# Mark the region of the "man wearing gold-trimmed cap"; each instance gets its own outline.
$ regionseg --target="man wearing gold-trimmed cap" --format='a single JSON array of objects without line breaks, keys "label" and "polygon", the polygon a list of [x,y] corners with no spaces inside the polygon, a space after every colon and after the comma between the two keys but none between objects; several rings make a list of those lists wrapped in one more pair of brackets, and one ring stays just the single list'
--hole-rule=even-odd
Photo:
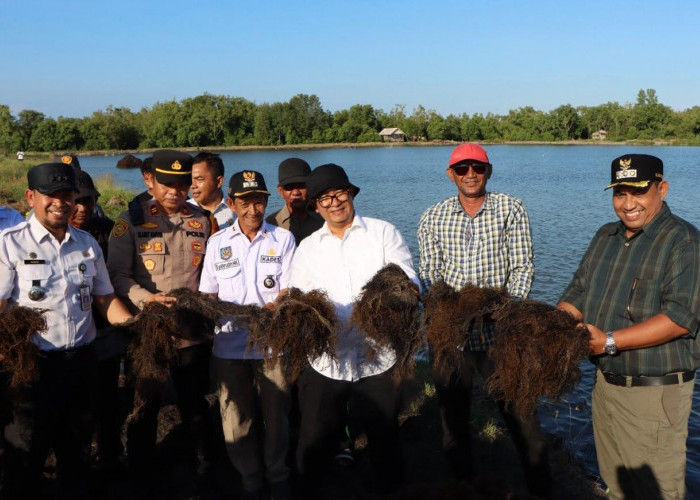
[{"label": "man wearing gold-trimmed cap", "polygon": [[[197,208],[185,202],[191,182],[192,156],[173,150],[161,150],[154,153],[152,162],[153,176],[153,198],[142,203],[144,222],[138,225],[134,225],[129,211],[123,212],[116,221],[110,236],[107,267],[117,294],[126,298],[133,311],[138,312],[146,302],[156,301],[168,304],[176,300],[167,293],[181,287],[197,290],[210,227],[208,217]],[[205,426],[208,405],[204,397],[208,390],[208,363],[211,349],[209,343],[197,343],[191,340],[178,339],[178,359],[171,371],[178,397],[178,405],[184,423],[194,431],[201,432],[200,427]],[[147,403],[143,418],[132,422],[127,429],[127,451],[132,471],[142,476],[148,471],[155,451],[157,416],[161,401],[153,400]]]},{"label": "man wearing gold-trimmed cap", "polygon": [[593,238],[558,306],[586,325],[590,333],[590,353],[597,368],[592,400],[593,430],[601,476],[607,484],[609,499],[650,498],[685,499],[686,440],[700,350],[697,337],[700,326],[700,232],[691,224],[672,214],[665,200],[669,186],[663,175],[663,163],[659,158],[644,154],[627,154],[612,160],[611,172],[612,205],[619,220],[602,226]]},{"label": "man wearing gold-trimmed cap", "polygon": [[[248,330],[229,320],[224,322],[214,338],[212,362],[217,383],[223,432],[229,458],[240,474],[244,492],[243,498],[260,498],[266,480],[272,500],[281,500],[291,498],[288,482],[289,472],[286,462],[289,440],[289,424],[290,392],[279,363],[271,366],[263,362],[262,352],[247,349]],[[295,248],[294,236],[288,230],[271,225],[263,220],[269,195],[263,176],[256,171],[236,172],[230,179],[227,206],[238,216],[232,225],[218,232],[209,240],[199,289],[224,301],[244,305],[253,305],[274,309],[275,305],[287,292],[292,258]]]}]

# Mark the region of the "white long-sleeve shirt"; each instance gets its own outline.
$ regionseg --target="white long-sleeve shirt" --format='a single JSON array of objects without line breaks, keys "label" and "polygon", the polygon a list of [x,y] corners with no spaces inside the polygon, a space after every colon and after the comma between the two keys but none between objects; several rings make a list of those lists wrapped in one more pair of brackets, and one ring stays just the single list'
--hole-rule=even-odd
[{"label": "white long-sleeve shirt", "polygon": [[398,264],[417,285],[418,279],[412,265],[410,252],[402,236],[394,226],[382,220],[362,217],[355,214],[352,224],[346,231],[342,239],[333,235],[326,224],[301,242],[293,259],[290,285],[306,292],[316,288],[326,292],[330,300],[334,302],[341,325],[337,348],[338,360],[334,361],[327,355],[309,361],[313,368],[323,375],[338,380],[355,381],[365,377],[382,373],[391,368],[397,359],[392,349],[381,349],[374,361],[366,356],[365,337],[349,323],[353,304],[361,292],[363,286],[382,268],[391,263]]}]

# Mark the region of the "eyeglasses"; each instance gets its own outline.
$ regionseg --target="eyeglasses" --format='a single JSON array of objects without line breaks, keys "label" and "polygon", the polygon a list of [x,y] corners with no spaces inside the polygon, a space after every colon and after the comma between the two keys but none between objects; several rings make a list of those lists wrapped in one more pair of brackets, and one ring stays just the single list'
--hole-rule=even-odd
[{"label": "eyeglasses", "polygon": [[350,198],[350,193],[347,189],[342,191],[339,191],[334,194],[330,195],[325,195],[317,199],[317,203],[320,207],[325,208],[330,207],[335,199],[340,203],[346,202]]},{"label": "eyeglasses", "polygon": [[464,164],[456,165],[451,167],[456,174],[461,177],[467,174],[470,168],[473,169],[474,173],[478,175],[483,175],[486,171],[491,165],[486,163],[474,163],[472,164]]}]

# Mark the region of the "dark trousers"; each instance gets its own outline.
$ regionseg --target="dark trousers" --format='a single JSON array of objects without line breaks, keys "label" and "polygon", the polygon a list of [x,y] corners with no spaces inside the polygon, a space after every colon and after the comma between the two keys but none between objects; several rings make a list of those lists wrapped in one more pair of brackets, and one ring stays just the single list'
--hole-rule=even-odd
[{"label": "dark trousers", "polygon": [[[211,343],[203,343],[177,350],[178,357],[171,369],[171,375],[177,396],[177,403],[183,425],[190,431],[190,437],[198,441],[206,440],[206,430],[209,426],[208,417],[208,403],[205,397],[209,389],[209,360],[211,353]],[[158,416],[162,401],[162,394],[147,401],[142,411],[141,417],[129,423],[127,430],[127,454],[131,469],[138,474],[145,474],[153,469],[153,462],[156,448]]]},{"label": "dark trousers", "polygon": [[261,490],[266,478],[271,488],[280,483],[286,485],[289,475],[289,470],[286,461],[289,444],[289,427],[288,418],[290,407],[290,392],[279,363],[273,367],[266,366],[262,360],[222,359],[215,356],[212,358],[215,368],[224,438],[229,459],[241,475],[244,490],[248,492],[257,492]]},{"label": "dark trousers", "polygon": [[332,379],[320,374],[311,367],[307,367],[300,375],[298,380],[301,421],[299,440],[297,451],[297,464],[302,487],[309,495],[315,491],[315,484],[322,475],[323,468],[330,462],[338,444],[338,438],[347,422],[348,415],[365,430],[368,441],[369,451],[376,477],[377,492],[384,493],[396,490],[403,480],[403,464],[398,437],[398,414],[400,407],[400,389],[392,379],[393,370],[352,382]]},{"label": "dark trousers", "polygon": [[123,446],[121,440],[121,421],[119,403],[119,379],[121,364],[121,355],[101,360],[97,361],[97,394],[94,403],[94,413],[99,457],[101,461],[114,461],[123,451]]},{"label": "dark trousers", "polygon": [[[476,369],[485,380],[494,372],[494,364],[488,357],[488,352],[477,352],[465,350],[461,359],[459,369],[448,378],[439,373],[434,374],[435,383],[440,405],[441,420],[443,432],[443,448],[456,478],[468,480],[473,476],[473,465],[470,421],[472,385]],[[511,411],[503,401],[499,400],[496,403],[513,440],[523,467],[526,483],[530,494],[548,498],[551,493],[551,481],[546,440],[541,431],[537,412],[523,419]]]},{"label": "dark trousers", "polygon": [[42,482],[42,470],[50,449],[54,449],[57,461],[57,476],[56,493],[58,498],[88,498],[87,489],[89,468],[88,463],[92,431],[91,400],[95,393],[96,363],[90,346],[75,350],[43,353],[37,360],[40,374],[36,383],[18,393],[13,414],[13,421],[5,427],[5,457],[2,497],[7,498],[35,498],[39,495]]}]

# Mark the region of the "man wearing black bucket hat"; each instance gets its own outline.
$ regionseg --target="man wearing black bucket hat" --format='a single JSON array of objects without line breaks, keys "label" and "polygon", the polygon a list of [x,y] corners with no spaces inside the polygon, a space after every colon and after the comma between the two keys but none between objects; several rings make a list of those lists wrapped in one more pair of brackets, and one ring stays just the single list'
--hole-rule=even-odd
[{"label": "man wearing black bucket hat", "polygon": [[591,335],[590,350],[597,368],[593,396],[593,429],[600,472],[609,489],[609,498],[685,498],[686,437],[700,350],[697,337],[700,326],[700,233],[693,225],[672,214],[665,200],[669,186],[663,175],[663,163],[659,158],[644,154],[627,154],[612,160],[611,181],[613,209],[620,220],[602,226],[593,238],[558,306],[585,323]]},{"label": "man wearing black bucket hat", "polygon": [[[487,183],[494,171],[484,148],[474,143],[462,143],[452,151],[446,173],[457,189],[457,194],[429,207],[421,216],[417,233],[420,252],[419,276],[426,290],[440,279],[457,291],[470,284],[507,290],[512,297],[527,298],[534,275],[533,253],[528,213],[520,200],[508,194],[486,191]],[[472,328],[463,345],[454,347],[462,351],[459,367],[446,376],[434,365],[433,372],[440,408],[444,450],[455,479],[471,480],[475,473],[472,452],[470,418],[473,380],[477,370],[485,380],[494,372],[494,363],[489,357],[494,331],[493,322],[488,321],[480,328]],[[500,399],[496,404],[508,428],[519,455],[529,493],[541,497],[550,497],[551,483],[547,445],[536,413],[522,418]]]},{"label": "man wearing black bucket hat", "polygon": [[[288,482],[289,470],[286,461],[289,442],[288,416],[290,404],[289,388],[279,363],[264,362],[262,352],[247,349],[248,329],[238,325],[233,318],[227,318],[214,338],[212,362],[219,394],[220,411],[227,452],[230,460],[241,475],[245,499],[260,499],[266,479],[271,498],[277,500],[291,498]],[[238,216],[231,226],[213,235],[209,240],[199,290],[214,295],[220,300],[241,305],[252,305],[273,309],[275,303],[285,295],[288,287],[291,263],[295,248],[293,235],[285,229],[273,226],[263,220],[269,194],[263,177],[259,172],[248,170],[235,173],[230,179],[227,205]]]},{"label": "man wearing black bucket hat", "polygon": [[291,231],[294,236],[297,245],[306,237],[321,227],[324,221],[315,211],[309,210],[306,181],[311,169],[307,162],[299,158],[287,158],[278,165],[278,184],[277,189],[285,204],[279,211],[268,216],[266,222]]},{"label": "man wearing black bucket hat", "polygon": [[353,306],[363,287],[381,268],[391,263],[399,265],[419,288],[408,247],[397,229],[385,221],[361,216],[354,210],[354,199],[361,189],[351,183],[343,168],[332,163],[315,168],[307,178],[308,197],[325,222],[323,227],[306,238],[300,244],[293,260],[291,285],[305,291],[321,288],[335,304],[342,327],[338,337],[337,360],[326,355],[313,359],[301,373],[298,380],[301,421],[297,458],[305,499],[323,494],[318,489],[321,468],[336,451],[337,441],[348,416],[363,427],[366,432],[376,478],[376,489],[383,493],[395,490],[401,483],[403,470],[398,438],[398,417],[400,389],[392,379],[396,355],[392,349],[380,349],[375,359],[368,356],[363,335],[349,321]]},{"label": "man wearing black bucket hat", "polygon": [[34,212],[30,219],[4,231],[0,244],[0,312],[14,305],[42,309],[48,329],[31,337],[41,354],[36,360],[39,371],[38,379],[26,388],[22,388],[12,423],[4,430],[5,446],[2,498],[34,498],[40,495],[44,463],[50,448],[54,449],[57,460],[57,498],[92,498],[87,490],[89,445],[91,441],[90,404],[93,397],[95,370],[92,346],[96,331],[92,305],[111,323],[123,322],[133,316],[114,294],[100,247],[90,235],[69,225],[69,218],[74,209],[76,185],[73,167],[62,163],[49,163],[35,166],[27,172],[28,186],[25,195]]},{"label": "man wearing black bucket hat", "polygon": [[[109,239],[108,269],[117,294],[124,297],[134,313],[140,311],[147,302],[155,301],[168,304],[175,300],[168,292],[183,287],[197,291],[207,239],[210,235],[209,218],[196,207],[185,202],[191,182],[192,157],[185,153],[172,150],[160,150],[153,153],[152,170],[153,198],[141,203],[144,220],[138,225],[131,219],[131,211],[124,211],[116,221]],[[184,424],[200,444],[206,443],[208,423],[208,404],[205,397],[208,391],[208,375],[211,347],[209,343],[191,339],[193,334],[183,331],[181,337],[176,339],[177,360],[171,367],[171,375],[177,394],[177,403]],[[155,455],[158,414],[161,403],[159,397],[146,402],[142,418],[132,420],[127,429],[127,452],[130,466],[138,486],[151,487],[153,459]]]}]

